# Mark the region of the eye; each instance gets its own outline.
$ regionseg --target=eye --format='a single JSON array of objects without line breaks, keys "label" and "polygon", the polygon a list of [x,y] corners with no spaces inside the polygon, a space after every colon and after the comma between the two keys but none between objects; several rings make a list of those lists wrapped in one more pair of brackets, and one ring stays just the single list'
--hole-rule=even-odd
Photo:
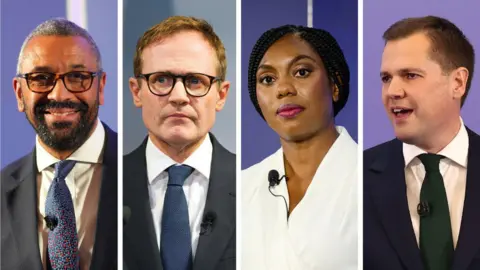
[{"label": "eye", "polygon": [[295,74],[296,77],[300,77],[305,78],[303,77],[308,77],[311,72],[310,70],[303,68],[298,70],[297,70]]},{"label": "eye", "polygon": [[47,81],[52,79],[53,77],[53,75],[52,74],[44,73],[38,73],[34,74],[31,74],[29,79],[33,81]]},{"label": "eye", "polygon": [[198,78],[194,77],[190,77],[189,80],[190,84],[194,85],[196,84],[200,84],[201,82],[202,81]]},{"label": "eye", "polygon": [[167,77],[164,76],[160,76],[155,80],[160,83],[165,83],[167,81]]},{"label": "eye", "polygon": [[262,77],[259,80],[260,83],[262,84],[269,85],[273,84],[275,80],[274,79],[272,76],[267,75]]},{"label": "eye", "polygon": [[410,80],[411,80],[415,79],[419,77],[419,75],[414,73],[406,73],[405,77]]},{"label": "eye", "polygon": [[91,75],[87,73],[81,72],[72,72],[67,75],[67,77],[68,79],[77,81],[88,80]]},{"label": "eye", "polygon": [[381,80],[383,83],[387,83],[391,80],[391,76],[387,75],[383,75],[382,77],[381,75]]}]

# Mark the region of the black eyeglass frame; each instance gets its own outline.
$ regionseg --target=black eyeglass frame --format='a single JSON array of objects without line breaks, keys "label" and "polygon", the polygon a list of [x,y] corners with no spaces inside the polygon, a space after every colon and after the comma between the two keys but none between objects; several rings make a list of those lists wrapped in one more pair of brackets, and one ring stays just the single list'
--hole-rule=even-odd
[{"label": "black eyeglass frame", "polygon": [[[27,83],[27,85],[30,91],[41,94],[44,93],[48,93],[52,91],[55,87],[58,80],[61,79],[63,83],[65,88],[70,92],[75,93],[81,93],[90,90],[93,84],[95,77],[99,77],[104,73],[101,69],[93,72],[89,71],[71,71],[66,73],[60,74],[53,73],[49,72],[33,72],[29,73],[17,74],[16,77],[25,79]],[[66,84],[65,79],[66,76],[73,73],[85,73],[90,75],[91,77],[90,85],[83,90],[79,91],[69,89]],[[29,77],[35,74],[46,74],[53,75],[54,77],[54,82],[50,90],[46,91],[35,91],[31,89]]]},{"label": "black eyeglass frame", "polygon": [[[193,97],[202,97],[206,96],[209,92],[213,84],[218,81],[218,82],[222,82],[223,80],[219,77],[217,77],[209,75],[202,73],[194,72],[196,73],[176,74],[169,72],[151,72],[153,73],[141,74],[140,74],[134,78],[140,79],[143,78],[146,80],[149,91],[153,94],[157,96],[166,96],[170,94],[174,88],[179,78],[182,80],[182,83],[187,94]],[[190,93],[186,86],[185,81],[187,77],[193,76],[196,75],[202,75],[208,77],[210,80],[210,84],[208,88],[203,95],[194,95]],[[168,92],[164,94],[160,94],[156,93],[151,89],[149,80],[150,76],[154,75],[155,74],[163,74],[169,76],[173,78],[173,83],[171,88]]]}]

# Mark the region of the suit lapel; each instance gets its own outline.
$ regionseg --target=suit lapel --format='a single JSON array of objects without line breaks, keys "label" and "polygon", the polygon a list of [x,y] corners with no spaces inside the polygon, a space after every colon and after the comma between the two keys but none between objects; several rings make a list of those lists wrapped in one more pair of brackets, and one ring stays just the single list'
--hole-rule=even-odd
[{"label": "suit lapel", "polygon": [[131,211],[131,216],[128,222],[124,228],[124,242],[129,244],[129,246],[124,244],[124,252],[130,247],[132,247],[127,251],[133,253],[126,256],[132,256],[134,263],[137,267],[132,269],[163,269],[161,258],[156,236],[149,198],[148,185],[148,178],[146,168],[146,158],[145,154],[147,139],[145,139],[141,146],[135,150],[132,154],[125,158],[124,191],[124,198],[127,198],[125,206],[130,207]]},{"label": "suit lapel", "polygon": [[100,191],[94,247],[90,269],[114,269],[117,262],[117,205],[117,180],[117,139],[116,134],[105,125],[104,126],[105,130],[104,157],[103,161],[102,180]]},{"label": "suit lapel", "polygon": [[200,236],[198,245],[195,257],[193,269],[215,269],[231,238],[235,236],[235,211],[231,211],[235,208],[235,182],[230,178],[235,177],[235,159],[229,160],[228,152],[218,143],[211,133],[213,148],[213,154],[212,158],[210,182],[208,190],[204,213],[212,212],[216,213],[216,219],[210,232]]},{"label": "suit lapel", "polygon": [[[42,268],[38,240],[38,231],[37,194],[36,173],[37,171],[35,157],[35,149],[31,154],[26,157],[24,161],[17,170],[12,173],[10,177],[1,181],[4,181],[6,209],[7,220],[8,224],[6,228],[2,228],[2,230],[11,230],[11,235],[7,237],[13,237],[17,250],[16,252],[17,258],[8,258],[13,260],[16,259],[22,264],[18,265],[19,270],[27,267],[30,269],[40,270]],[[2,239],[4,233],[2,231]],[[2,217],[5,215],[2,212]]]},{"label": "suit lapel", "polygon": [[415,237],[408,208],[406,192],[406,187],[402,146],[401,141],[395,140],[390,143],[389,152],[379,156],[377,160],[374,161],[369,169],[372,172],[368,175],[374,179],[370,179],[373,200],[384,228],[386,234],[401,260],[408,270],[412,270],[423,269],[420,252]]},{"label": "suit lapel", "polygon": [[477,165],[480,164],[480,137],[476,134],[467,128],[469,139],[468,162],[466,189],[464,205],[458,243],[454,257],[453,270],[465,270],[471,262],[480,249],[480,234],[479,230],[480,226],[480,216],[479,212],[480,202],[480,167]]}]

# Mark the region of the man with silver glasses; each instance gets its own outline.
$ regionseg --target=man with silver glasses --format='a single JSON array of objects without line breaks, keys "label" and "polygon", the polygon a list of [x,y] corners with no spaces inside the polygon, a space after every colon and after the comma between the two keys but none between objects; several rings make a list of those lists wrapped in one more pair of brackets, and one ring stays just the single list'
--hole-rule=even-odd
[{"label": "man with silver glasses", "polygon": [[19,111],[24,113],[37,135],[34,149],[29,154],[10,164],[1,173],[1,269],[117,269],[117,134],[98,119],[98,107],[104,103],[104,88],[106,80],[98,47],[86,30],[65,19],[51,19],[37,26],[25,39],[18,59],[17,74],[12,81]]},{"label": "man with silver glasses", "polygon": [[209,24],[204,20],[190,17],[176,16],[167,19],[147,30],[138,41],[134,58],[134,77],[130,78],[129,84],[135,106],[141,108],[143,121],[149,134],[138,148],[124,157],[124,208],[127,213],[124,228],[124,259],[128,269],[163,269],[168,270],[207,269],[235,269],[235,155],[226,150],[210,132],[214,124],[216,112],[222,110],[231,84],[226,79],[226,60],[224,46]]}]

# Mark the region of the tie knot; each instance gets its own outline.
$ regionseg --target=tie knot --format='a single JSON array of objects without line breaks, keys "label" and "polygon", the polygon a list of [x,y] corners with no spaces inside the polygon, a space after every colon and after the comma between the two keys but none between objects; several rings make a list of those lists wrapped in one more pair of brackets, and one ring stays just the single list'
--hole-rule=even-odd
[{"label": "tie knot", "polygon": [[168,185],[176,185],[183,186],[184,182],[189,175],[193,172],[193,168],[189,166],[185,165],[181,165],[179,166],[175,165],[171,165],[167,170],[169,176]]},{"label": "tie knot", "polygon": [[76,161],[70,160],[64,160],[57,162],[55,165],[55,178],[65,179],[65,178],[68,174],[73,168],[76,163]]},{"label": "tie knot", "polygon": [[439,164],[441,159],[445,157],[444,156],[433,154],[422,154],[418,156],[418,157],[424,166],[427,173],[428,172],[439,172]]}]

